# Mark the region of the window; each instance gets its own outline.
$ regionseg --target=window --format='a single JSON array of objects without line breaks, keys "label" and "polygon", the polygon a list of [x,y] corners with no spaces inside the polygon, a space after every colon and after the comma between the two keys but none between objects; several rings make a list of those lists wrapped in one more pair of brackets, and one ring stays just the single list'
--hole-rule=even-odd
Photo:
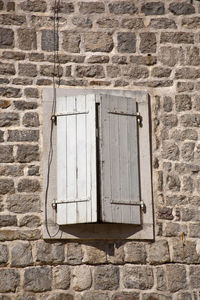
[{"label": "window", "polygon": [[56,238],[126,238],[149,239],[153,238],[152,195],[151,182],[149,127],[149,111],[148,96],[145,92],[110,90],[102,90],[58,89],[56,102],[55,123],[52,134],[52,146],[53,154],[50,169],[49,168],[48,159],[53,98],[52,89],[45,89],[43,100],[43,113],[44,191],[48,183],[48,192],[45,196],[47,222],[43,237],[49,238],[49,233]]}]

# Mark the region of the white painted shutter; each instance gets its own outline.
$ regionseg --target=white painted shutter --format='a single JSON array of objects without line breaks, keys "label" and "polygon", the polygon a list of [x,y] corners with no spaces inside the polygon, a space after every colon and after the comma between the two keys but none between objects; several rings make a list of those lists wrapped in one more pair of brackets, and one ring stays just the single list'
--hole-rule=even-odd
[{"label": "white painted shutter", "polygon": [[136,103],[133,99],[108,95],[101,95],[101,164],[102,172],[101,185],[102,183],[101,194],[102,202],[101,204],[102,222],[133,224],[141,224],[140,207],[139,169],[138,162],[138,133],[136,111]]},{"label": "white painted shutter", "polygon": [[57,104],[57,202],[57,222],[59,225],[83,223],[93,222],[97,222],[97,207],[96,184],[96,136],[95,113],[95,95],[84,95],[82,96],[74,96],[59,98]]}]

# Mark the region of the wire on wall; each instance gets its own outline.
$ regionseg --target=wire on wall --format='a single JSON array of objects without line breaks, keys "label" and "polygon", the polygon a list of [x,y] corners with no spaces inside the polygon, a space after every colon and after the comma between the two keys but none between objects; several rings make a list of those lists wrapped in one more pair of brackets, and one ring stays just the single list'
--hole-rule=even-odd
[{"label": "wire on wall", "polygon": [[[47,210],[48,204],[48,199],[49,185],[50,179],[51,165],[53,157],[53,132],[55,124],[56,103],[57,99],[56,84],[60,87],[60,73],[59,52],[59,12],[61,7],[60,2],[60,0],[55,0],[53,10],[54,14],[53,21],[54,19],[53,31],[54,47],[54,51],[53,55],[54,57],[53,61],[54,61],[52,78],[53,82],[53,100],[51,114],[51,123],[49,145],[48,159],[47,166],[47,178],[45,194],[45,224],[46,230],[50,238],[54,237],[58,234],[59,230],[59,226],[57,232],[53,234],[50,233],[48,222],[48,208]],[[58,78],[58,81],[55,80]]]}]

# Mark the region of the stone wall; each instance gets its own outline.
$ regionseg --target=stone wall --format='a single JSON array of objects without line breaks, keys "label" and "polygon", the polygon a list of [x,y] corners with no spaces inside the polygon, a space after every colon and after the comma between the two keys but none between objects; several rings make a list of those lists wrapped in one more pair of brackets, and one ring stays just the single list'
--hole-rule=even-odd
[{"label": "stone wall", "polygon": [[62,6],[59,15],[58,51],[60,63],[56,74],[60,79],[60,87],[99,87],[140,90],[146,90],[151,95],[152,131],[152,160],[155,222],[155,241],[109,241],[77,242],[43,241],[41,224],[45,221],[42,209],[42,171],[41,167],[42,147],[41,125],[42,121],[42,91],[45,86],[52,86],[52,76],[54,72],[54,60],[53,1],[36,0],[0,1],[0,128],[0,296],[1,300],[19,299],[78,300],[151,300],[200,300],[200,209],[200,143],[198,142],[200,121],[200,32],[200,5],[198,1],[167,0],[105,1],[61,1]]}]

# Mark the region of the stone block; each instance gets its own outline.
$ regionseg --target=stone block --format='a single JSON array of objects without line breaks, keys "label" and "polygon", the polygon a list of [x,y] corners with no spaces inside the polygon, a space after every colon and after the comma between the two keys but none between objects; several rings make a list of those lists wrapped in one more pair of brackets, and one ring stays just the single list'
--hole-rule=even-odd
[{"label": "stone block", "polygon": [[8,2],[6,8],[7,6],[7,11],[15,11],[15,3],[13,2]]},{"label": "stone block", "polygon": [[111,33],[101,32],[89,32],[86,34],[84,34],[84,43],[85,51],[98,52],[111,52],[114,46],[114,45]]},{"label": "stone block", "polygon": [[67,2],[69,3],[62,2],[59,9],[59,12],[63,14],[70,14],[74,12],[74,6],[72,2]]},{"label": "stone block", "polygon": [[21,162],[22,163],[26,162],[39,161],[39,147],[36,145],[18,145],[17,153],[16,158],[17,162]]},{"label": "stone block", "polygon": [[148,33],[144,32],[146,33],[141,33],[140,36],[140,46],[139,46],[141,53],[155,53],[156,51],[157,46],[156,37],[155,33],[149,32]]},{"label": "stone block", "polygon": [[39,98],[39,93],[37,88],[31,88],[29,87],[24,89],[24,93],[27,99],[28,98]]},{"label": "stone block", "polygon": [[25,269],[24,278],[24,284],[23,286],[25,291],[40,292],[48,291],[51,290],[52,280],[52,272],[51,267],[46,266],[44,267],[30,267]]},{"label": "stone block", "polygon": [[39,62],[44,61],[44,54],[42,53],[30,53],[29,52],[28,57],[30,61],[34,61]]},{"label": "stone block", "polygon": [[192,300],[192,294],[189,292],[181,292],[183,293],[179,293],[177,296],[176,300]]},{"label": "stone block", "polygon": [[182,21],[182,26],[188,29],[199,29],[200,27],[200,17],[196,16],[195,17],[183,18]]},{"label": "stone block", "polygon": [[18,192],[25,192],[29,193],[36,192],[40,191],[40,184],[38,180],[34,179],[21,179],[18,183],[18,184],[17,188]]},{"label": "stone block", "polygon": [[82,17],[78,16],[80,17],[73,17],[72,20],[72,24],[77,27],[82,28],[91,28],[92,26],[92,20],[90,18],[86,18]]},{"label": "stone block", "polygon": [[133,29],[140,29],[144,28],[144,23],[142,18],[123,18],[121,24],[122,28]]},{"label": "stone block", "polygon": [[166,224],[165,229],[165,236],[170,237],[178,237],[178,236],[180,237],[182,233],[187,234],[187,229],[185,225],[182,225],[178,223],[174,223],[170,222]]},{"label": "stone block", "polygon": [[162,32],[160,42],[163,43],[181,44],[193,44],[194,42],[194,35],[193,33],[183,32]]},{"label": "stone block", "polygon": [[78,265],[82,263],[83,255],[82,248],[80,244],[76,243],[68,243],[67,246],[67,263],[71,264],[72,265]]},{"label": "stone block", "polygon": [[40,226],[41,225],[41,221],[39,217],[38,216],[30,215],[26,215],[19,220],[19,225],[20,227],[25,226],[29,228],[35,228]]},{"label": "stone block", "polygon": [[37,65],[33,64],[19,64],[19,71],[18,71],[20,76],[35,77],[37,76]]},{"label": "stone block", "polygon": [[175,98],[176,109],[178,112],[183,111],[191,110],[192,108],[192,103],[191,96],[190,96],[186,94],[181,94],[183,95],[176,95]]},{"label": "stone block", "polygon": [[169,249],[168,242],[165,240],[159,240],[149,245],[148,250],[148,259],[149,263],[153,265],[158,264],[162,264],[166,263],[170,261],[169,253]]},{"label": "stone block", "polygon": [[38,113],[34,112],[28,112],[26,113],[25,113],[23,117],[22,122],[25,127],[38,127],[40,124],[39,120],[39,116]]},{"label": "stone block", "polygon": [[28,85],[32,85],[33,81],[32,79],[28,78],[14,78],[12,81],[13,84],[18,85],[24,85],[22,86]]},{"label": "stone block", "polygon": [[99,65],[93,65],[91,66],[77,66],[75,72],[77,77],[84,78],[82,77],[97,78],[104,78],[105,76],[105,75],[104,71],[103,66]]},{"label": "stone block", "polygon": [[32,195],[21,195],[15,194],[7,197],[7,206],[8,210],[14,213],[40,212],[40,197],[36,195],[30,194]]},{"label": "stone block", "polygon": [[194,266],[190,266],[190,284],[192,289],[196,289],[197,288],[198,290],[200,283],[200,269],[198,265]]},{"label": "stone block", "polygon": [[114,293],[111,299],[114,300],[139,300],[140,297],[138,292],[122,292],[124,291],[120,292]]},{"label": "stone block", "polygon": [[11,292],[15,292],[17,287],[19,286],[20,280],[20,276],[18,271],[14,269],[1,269],[0,276],[0,292],[3,293]]},{"label": "stone block", "polygon": [[95,268],[94,273],[94,288],[98,290],[113,290],[118,289],[119,285],[119,268],[115,266],[111,266],[107,265],[109,266],[99,266]]},{"label": "stone block", "polygon": [[0,47],[1,49],[6,48],[13,48],[14,46],[14,33],[12,29],[4,28],[0,28]]},{"label": "stone block", "polygon": [[53,271],[54,279],[54,285],[56,289],[64,289],[64,290],[69,288],[70,286],[71,277],[70,276],[70,270],[69,266],[61,265],[60,266],[56,266]]},{"label": "stone block", "polygon": [[10,194],[14,193],[15,189],[14,187],[14,183],[12,179],[0,179],[0,195],[4,195],[10,193]]},{"label": "stone block", "polygon": [[199,66],[200,64],[200,52],[199,48],[195,46],[192,46],[187,48],[185,54],[185,59],[184,56],[181,60],[182,64],[184,65],[195,66]]},{"label": "stone block", "polygon": [[92,282],[92,278],[91,271],[89,266],[81,265],[83,266],[80,266],[74,267],[72,274],[72,280],[73,278],[72,285],[74,290],[79,292],[87,289],[91,287]]},{"label": "stone block", "polygon": [[177,2],[179,1],[170,3],[169,7],[169,11],[171,12],[175,15],[186,15],[195,13],[195,9],[193,5],[191,3],[183,2]]},{"label": "stone block", "polygon": [[172,173],[173,174],[168,174],[166,178],[166,181],[167,189],[173,191],[180,191],[181,183],[180,178],[179,180],[179,176],[177,176]]},{"label": "stone block", "polygon": [[40,170],[39,166],[33,165],[32,165],[28,167],[28,175],[31,176],[39,176],[40,174]]},{"label": "stone block", "polygon": [[12,215],[0,215],[0,227],[13,226],[17,226],[17,220],[16,216]]},{"label": "stone block", "polygon": [[145,244],[143,243],[131,242],[127,242],[124,247],[125,257],[125,262],[132,263],[141,264],[145,264],[146,262],[147,255],[146,250]]},{"label": "stone block", "polygon": [[92,55],[94,56],[90,56],[87,60],[88,63],[103,63],[101,64],[105,63],[108,63],[109,61],[109,56],[105,55]]},{"label": "stone block", "polygon": [[169,160],[179,160],[179,150],[178,145],[173,142],[169,141],[171,142],[164,142],[163,145],[162,157]]},{"label": "stone block", "polygon": [[104,3],[103,3],[99,1],[100,2],[79,2],[79,12],[82,14],[95,14],[104,13],[105,11],[105,7]]},{"label": "stone block", "polygon": [[155,18],[151,19],[149,26],[150,28],[161,29],[176,29],[177,27],[177,26],[174,20],[167,18],[158,18],[154,19]]},{"label": "stone block", "polygon": [[182,68],[176,69],[175,74],[175,78],[178,79],[196,79],[200,78],[200,73],[199,69],[194,68],[190,67],[184,67]]},{"label": "stone block", "polygon": [[36,246],[36,261],[43,263],[55,264],[60,263],[64,261],[64,247],[62,244],[58,244],[58,243],[53,244],[42,242],[38,242]]},{"label": "stone block", "polygon": [[103,17],[105,18],[99,18],[96,22],[97,25],[101,28],[115,28],[119,26],[119,21],[115,19],[109,18]]},{"label": "stone block", "polygon": [[109,297],[107,293],[106,292],[96,291],[88,291],[84,293],[83,294],[82,299],[85,300],[109,300]]},{"label": "stone block", "polygon": [[134,289],[145,290],[150,289],[152,288],[154,283],[153,276],[153,271],[151,267],[147,266],[128,266],[128,265],[123,268],[123,270],[122,279],[124,287],[128,289]]},{"label": "stone block", "polygon": [[166,273],[168,285],[168,290],[173,293],[183,289],[185,289],[188,287],[186,275],[186,270],[184,265],[180,265],[176,264],[178,265],[167,265],[166,268]]},{"label": "stone block", "polygon": [[168,220],[172,220],[174,217],[172,211],[173,213],[173,209],[169,207],[158,207],[157,211],[157,215],[158,219]]},{"label": "stone block", "polygon": [[117,243],[109,243],[108,245],[108,249],[107,258],[108,262],[112,263],[113,264],[123,264],[124,262],[124,256],[125,256],[124,252],[124,248],[123,243],[119,242],[115,242]]},{"label": "stone block", "polygon": [[178,48],[174,48],[169,46],[167,47],[161,47],[159,50],[159,59],[162,64],[169,66],[175,66],[178,62],[180,58],[180,53]]},{"label": "stone block", "polygon": [[156,270],[156,275],[157,283],[157,287],[156,285],[157,290],[161,291],[165,291],[167,290],[167,286],[166,275],[165,271],[163,267],[157,267]]},{"label": "stone block", "polygon": [[130,66],[132,67],[127,66],[123,66],[121,69],[122,71],[122,75],[124,75],[124,76],[129,78],[130,79],[138,79],[147,78],[149,76],[149,72],[147,67],[141,66]]},{"label": "stone block", "polygon": [[111,78],[115,78],[120,76],[121,75],[121,71],[119,66],[109,65],[106,67],[107,72],[107,76]]},{"label": "stone block", "polygon": [[9,60],[9,59],[14,60],[18,60],[16,61],[20,60],[24,60],[25,58],[25,53],[24,53],[17,51],[5,51],[2,53],[2,57]]},{"label": "stone block", "polygon": [[41,1],[35,0],[27,0],[21,3],[20,4],[21,9],[28,12],[45,12],[47,8],[47,6],[46,1],[40,0]]},{"label": "stone block", "polygon": [[2,0],[0,2],[0,10],[3,10],[4,6],[4,4]]},{"label": "stone block", "polygon": [[21,90],[17,88],[7,87],[3,87],[1,88],[0,89],[0,96],[10,98],[17,98],[21,97]]},{"label": "stone block", "polygon": [[142,295],[142,300],[172,300],[172,296],[167,296],[163,294],[157,293],[146,293]]},{"label": "stone block", "polygon": [[117,1],[113,2],[108,5],[110,13],[113,14],[119,15],[124,14],[128,14],[132,15],[136,13],[138,10],[135,6],[135,4],[130,1]]},{"label": "stone block", "polygon": [[[189,92],[193,90],[194,88],[194,83],[192,82],[183,82],[179,81],[178,83],[177,81],[177,87],[176,85],[177,91],[177,92],[181,93],[182,92]],[[196,110],[200,110],[200,106],[199,105],[199,109]]]},{"label": "stone block", "polygon": [[71,31],[64,31],[63,34],[63,41],[62,46],[64,51],[71,53],[80,53],[80,49],[81,35],[79,33]]},{"label": "stone block", "polygon": [[26,242],[24,243],[18,243],[13,246],[11,250],[11,266],[16,267],[24,267],[32,264],[33,263],[32,250],[30,243]]},{"label": "stone block", "polygon": [[195,238],[199,238],[200,236],[200,226],[199,222],[197,223],[193,223],[189,224],[189,236]]},{"label": "stone block", "polygon": [[165,112],[171,112],[173,107],[173,102],[171,97],[167,96],[165,96],[163,100],[163,108]]},{"label": "stone block", "polygon": [[162,2],[148,2],[144,4],[143,4],[141,8],[141,12],[148,16],[149,15],[163,15],[165,12],[164,3]]},{"label": "stone block", "polygon": [[122,56],[114,55],[112,58],[112,63],[117,64],[123,64],[121,65],[127,64],[127,57],[126,56]]},{"label": "stone block", "polygon": [[162,124],[166,127],[170,128],[175,127],[177,126],[178,122],[177,116],[173,114],[163,114],[163,116],[161,118]]},{"label": "stone block", "polygon": [[18,44],[20,49],[23,50],[33,50],[37,49],[37,40],[36,31],[33,29],[23,28],[21,28],[17,30],[18,40]]},{"label": "stone block", "polygon": [[0,113],[0,127],[6,127],[19,125],[19,117],[18,113],[10,112],[6,113],[5,111],[4,113]]},{"label": "stone block", "polygon": [[194,157],[194,153],[195,143],[189,142],[188,143],[184,143],[181,148],[181,154],[182,158],[186,161],[192,161]]},{"label": "stone block", "polygon": [[8,141],[14,142],[15,141],[20,142],[27,141],[31,142],[40,140],[39,139],[39,131],[37,130],[9,130],[8,133]]},{"label": "stone block", "polygon": [[8,250],[7,245],[5,245],[1,244],[0,247],[0,265],[3,265],[7,263],[8,261]]},{"label": "stone block", "polygon": [[0,163],[10,163],[14,161],[13,152],[13,146],[7,145],[0,145]]},{"label": "stone block", "polygon": [[170,68],[158,67],[154,67],[152,70],[152,76],[155,77],[161,78],[164,77],[170,77],[172,70]]},{"label": "stone block", "polygon": [[36,109],[38,106],[37,102],[34,102],[30,101],[32,102],[22,101],[14,101],[14,106],[16,109],[21,111],[28,110]]},{"label": "stone block", "polygon": [[200,259],[199,254],[197,254],[195,241],[191,241],[186,239],[186,237],[183,241],[179,239],[181,238],[174,238],[172,241],[172,262],[175,263],[180,263],[195,264],[200,262]]},{"label": "stone block", "polygon": [[191,194],[194,190],[194,182],[192,178],[190,177],[184,176],[182,182],[182,190],[187,192],[191,192]]},{"label": "stone block", "polygon": [[119,32],[117,35],[118,47],[117,45],[118,52],[123,53],[132,53],[136,52],[136,35],[134,33],[128,32]]},{"label": "stone block", "polygon": [[54,76],[58,77],[63,75],[63,68],[61,66],[57,66],[56,68],[52,65],[41,65],[40,68],[40,73],[41,75],[50,77]]},{"label": "stone block", "polygon": [[157,62],[157,58],[155,56],[149,55],[145,56],[139,55],[141,56],[137,55],[132,56],[134,55],[130,56],[130,62],[137,65],[144,65],[148,66],[155,65]]},{"label": "stone block", "polygon": [[106,262],[106,245],[102,243],[89,243],[91,244],[83,245],[83,248],[84,254],[83,261],[84,263],[93,264],[101,264]]},{"label": "stone block", "polygon": [[42,50],[50,52],[58,50],[59,38],[57,34],[55,36],[53,30],[42,30],[41,44]]},{"label": "stone block", "polygon": [[0,75],[15,75],[16,71],[15,73],[15,66],[12,64],[5,63],[4,65],[4,63],[0,63]]}]

